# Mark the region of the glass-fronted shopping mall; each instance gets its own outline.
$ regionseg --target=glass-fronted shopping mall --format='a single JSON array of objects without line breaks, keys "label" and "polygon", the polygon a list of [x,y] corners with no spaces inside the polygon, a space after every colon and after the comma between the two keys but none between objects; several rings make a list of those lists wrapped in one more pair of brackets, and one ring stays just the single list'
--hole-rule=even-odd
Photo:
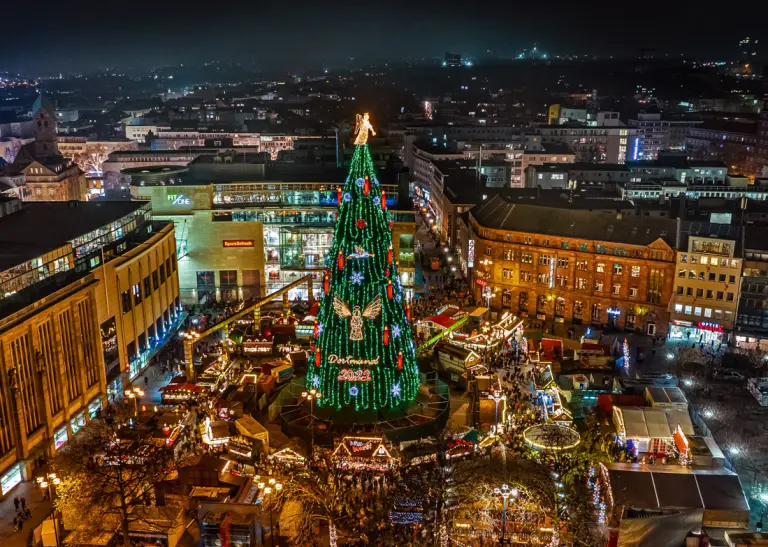
[{"label": "glass-fronted shopping mall", "polygon": [[[183,303],[199,303],[214,299],[239,299],[268,294],[310,272],[318,282],[312,285],[316,296],[320,295],[322,274],[332,241],[340,184],[323,179],[344,180],[344,174],[334,172],[317,176],[318,182],[238,182],[207,184],[189,178],[174,185],[143,186],[131,185],[133,199],[147,199],[152,201],[155,216],[175,221],[179,257],[179,278]],[[392,183],[382,182],[393,225],[393,248],[400,261],[401,280],[406,290],[412,290],[414,275],[414,244],[415,224],[414,213],[408,204],[401,204],[398,180],[392,177]],[[306,286],[293,289],[288,298],[307,299]],[[407,181],[403,195],[408,202]]]}]

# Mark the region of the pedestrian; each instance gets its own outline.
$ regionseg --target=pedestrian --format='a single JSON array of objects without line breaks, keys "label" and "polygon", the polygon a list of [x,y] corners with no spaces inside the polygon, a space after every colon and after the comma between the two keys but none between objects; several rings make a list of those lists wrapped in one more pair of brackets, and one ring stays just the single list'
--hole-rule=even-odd
[{"label": "pedestrian", "polygon": [[145,387],[148,386],[148,376],[145,375],[144,378]]},{"label": "pedestrian", "polygon": [[13,518],[13,523],[14,531],[18,531],[18,518],[16,517]]},{"label": "pedestrian", "polygon": [[23,497],[20,498],[21,504],[22,509],[26,508],[26,501],[25,497],[21,496]]},{"label": "pedestrian", "polygon": [[20,506],[20,501],[18,497],[19,496],[16,496],[13,501],[16,511],[18,511]]}]

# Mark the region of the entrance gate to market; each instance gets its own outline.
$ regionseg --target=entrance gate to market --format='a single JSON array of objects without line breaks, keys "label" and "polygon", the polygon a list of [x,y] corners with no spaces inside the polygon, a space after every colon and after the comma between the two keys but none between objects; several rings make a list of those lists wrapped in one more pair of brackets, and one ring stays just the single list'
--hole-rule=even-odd
[{"label": "entrance gate to market", "polygon": [[194,379],[194,345],[198,340],[203,339],[213,333],[227,327],[234,322],[252,313],[256,324],[260,323],[260,309],[265,305],[282,296],[285,309],[290,309],[290,304],[288,298],[289,291],[305,283],[307,284],[307,292],[309,296],[309,304],[312,305],[314,300],[312,290],[312,275],[308,274],[286,285],[278,290],[255,302],[245,306],[238,312],[201,332],[193,331],[184,332],[184,357],[186,365],[188,379]]}]

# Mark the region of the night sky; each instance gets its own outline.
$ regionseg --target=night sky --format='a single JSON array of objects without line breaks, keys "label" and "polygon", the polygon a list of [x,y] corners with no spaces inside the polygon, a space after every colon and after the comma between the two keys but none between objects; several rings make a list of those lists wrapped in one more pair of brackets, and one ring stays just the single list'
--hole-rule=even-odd
[{"label": "night sky", "polygon": [[356,2],[289,0],[220,1],[140,0],[108,1],[74,0],[65,3],[41,0],[31,4],[11,1],[3,9],[5,54],[0,60],[0,69],[36,73],[89,70],[99,67],[144,68],[209,60],[251,61],[263,69],[332,68],[351,56],[358,60],[393,60],[443,56],[445,50],[482,58],[491,50],[494,55],[511,57],[534,42],[553,54],[613,54],[636,55],[641,48],[655,48],[659,54],[735,58],[738,40],[747,35],[761,38],[760,57],[768,55],[767,3],[752,1],[736,4],[716,3],[707,9],[703,3],[671,2],[651,4],[625,1],[554,2],[516,1],[497,2],[417,1]]}]

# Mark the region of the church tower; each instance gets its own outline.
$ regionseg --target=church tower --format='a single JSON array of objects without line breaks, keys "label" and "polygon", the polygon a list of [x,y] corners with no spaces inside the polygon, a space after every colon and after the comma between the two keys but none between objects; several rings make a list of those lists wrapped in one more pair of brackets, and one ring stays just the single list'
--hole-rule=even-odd
[{"label": "church tower", "polygon": [[39,158],[50,156],[59,155],[57,143],[57,124],[54,105],[41,93],[36,100],[32,108],[35,138],[34,144],[35,148],[35,156]]}]

